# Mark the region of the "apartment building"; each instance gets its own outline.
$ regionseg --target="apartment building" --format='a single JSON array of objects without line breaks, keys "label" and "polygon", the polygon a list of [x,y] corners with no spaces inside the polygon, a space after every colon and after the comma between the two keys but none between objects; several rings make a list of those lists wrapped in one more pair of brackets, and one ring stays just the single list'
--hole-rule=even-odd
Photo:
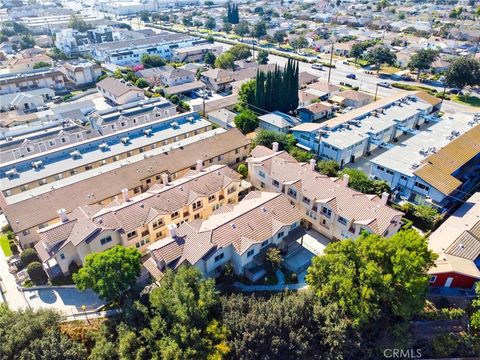
[{"label": "apartment building", "polygon": [[[59,141],[65,146],[55,148],[51,150],[0,164],[0,184],[3,193],[6,197],[21,193],[43,185],[55,186],[55,182],[85,171],[95,169],[100,172],[103,166],[113,162],[125,160],[135,155],[144,153],[149,150],[170,144],[189,137],[204,133],[212,129],[212,124],[195,113],[191,112],[185,114],[158,120],[150,123],[119,130],[114,133],[68,144],[70,137],[62,136]],[[80,137],[84,135],[76,133],[75,137]],[[57,142],[54,138],[47,142]]]},{"label": "apartment building", "polygon": [[130,65],[139,64],[142,54],[157,55],[168,61],[172,60],[173,53],[173,49],[183,48],[207,43],[205,41],[189,35],[170,33],[164,32],[153,36],[145,38],[121,41],[98,44],[92,45],[92,54],[95,60],[99,61],[112,63],[118,65]]},{"label": "apartment building", "polygon": [[223,46],[208,43],[196,46],[174,49],[172,57],[173,61],[178,62],[188,62],[186,63],[195,62],[201,62],[205,60],[205,55],[209,52],[213,54],[217,57],[223,52]]},{"label": "apartment building", "polygon": [[105,207],[97,205],[79,207],[68,215],[64,209],[59,210],[60,222],[39,230],[40,241],[34,246],[52,277],[59,272],[55,267],[65,274],[72,261],[82,266],[85,256],[93,252],[100,252],[116,245],[129,247],[134,246],[143,253],[148,245],[166,236],[168,226],[176,227],[183,223],[208,218],[212,212],[225,204],[234,204],[238,202],[239,193],[242,189],[240,175],[224,165],[214,165],[203,169],[203,160],[197,160],[197,169],[180,179],[171,182],[167,174],[162,175],[162,183],[154,185],[145,193],[132,197],[128,196],[128,189],[122,190],[122,197]]},{"label": "apartment building", "polygon": [[394,201],[407,201],[416,204],[427,204],[436,208],[442,212],[464,198],[465,193],[467,193],[479,183],[480,175],[480,118],[457,117],[442,120],[430,127],[428,131],[423,132],[407,140],[400,146],[396,146],[376,157],[371,159],[370,176],[374,178],[386,181],[394,192]]},{"label": "apartment building", "polygon": [[0,95],[4,94],[27,91],[34,90],[41,88],[48,88],[56,91],[64,89],[66,80],[64,74],[56,68],[43,69],[33,70],[27,73],[16,73],[0,74]]},{"label": "apartment building", "polygon": [[195,72],[191,71],[181,68],[175,68],[171,66],[166,65],[161,67],[149,68],[137,71],[136,75],[147,80],[151,86],[159,86],[161,85],[171,87],[193,82],[195,81]]},{"label": "apartment building", "polygon": [[116,105],[123,105],[132,102],[143,100],[145,98],[143,90],[129,83],[122,79],[120,80],[113,77],[107,77],[96,84],[97,91],[106,99],[112,103]]},{"label": "apartment building", "polygon": [[476,192],[453,214],[436,230],[429,237],[429,249],[438,255],[433,267],[428,272],[430,276],[429,282],[431,286],[462,288],[470,289],[475,287],[475,283],[480,280],[480,192]]},{"label": "apartment building", "polygon": [[215,129],[181,139],[131,156],[127,159],[107,163],[100,168],[93,168],[58,180],[53,184],[47,184],[30,189],[15,195],[7,196],[2,192],[0,196],[0,205],[7,219],[17,236],[22,247],[33,246],[39,239],[38,230],[58,222],[58,209],[65,209],[68,214],[82,205],[107,205],[118,197],[121,189],[129,189],[129,196],[134,196],[146,191],[153,185],[161,181],[163,174],[168,174],[171,180],[184,176],[196,165],[196,161],[200,159],[204,161],[205,167],[220,164],[236,166],[241,161],[246,159],[250,150],[250,141],[236,129],[226,131],[222,129]]},{"label": "apartment building", "polygon": [[61,70],[69,80],[73,83],[78,87],[80,87],[92,84],[102,75],[102,70],[101,66],[95,63],[87,61],[80,61],[76,62],[70,62],[63,64]]},{"label": "apartment building", "polygon": [[123,105],[93,112],[88,118],[93,129],[101,135],[105,135],[114,133],[118,130],[132,127],[140,125],[144,125],[163,119],[177,115],[176,106],[164,98],[157,97],[130,103]]},{"label": "apartment building", "polygon": [[285,151],[278,151],[278,144],[274,143],[273,150],[258,145],[252,152],[248,160],[249,176],[252,185],[259,190],[284,194],[299,211],[302,215],[302,221],[305,227],[314,229],[329,239],[336,240],[358,237],[362,231],[389,237],[396,233],[401,226],[402,213],[387,206],[389,194],[384,192],[381,198],[375,195],[366,195],[348,187],[348,174],[343,179],[335,178],[330,178],[315,171],[315,159],[308,164],[299,163]]},{"label": "apartment building", "polygon": [[297,140],[300,147],[316,154],[319,158],[336,161],[342,166],[353,162],[361,156],[369,154],[377,148],[391,148],[392,144],[401,141],[404,134],[419,134],[418,128],[425,123],[439,120],[431,114],[439,110],[441,100],[423,92],[413,92],[397,94],[377,101],[339,116],[330,119],[319,124],[302,124],[290,130]]},{"label": "apartment building", "polygon": [[154,278],[159,278],[167,268],[175,269],[184,264],[193,265],[200,269],[205,276],[215,277],[219,275],[224,264],[230,262],[233,266],[235,274],[244,275],[252,281],[256,281],[264,275],[266,271],[259,271],[263,262],[262,256],[269,247],[276,246],[282,249],[286,247],[286,240],[291,231],[299,226],[301,217],[300,213],[292,206],[287,198],[281,194],[254,191],[248,194],[242,201],[235,205],[224,205],[205,220],[199,220],[184,223],[178,227],[169,227],[170,233],[168,238],[160,240],[148,246],[149,257],[143,264]]},{"label": "apartment building", "polygon": [[[47,34],[56,33],[63,29],[67,29],[71,16],[70,14],[58,14],[60,15],[40,16],[36,16],[26,17],[22,18],[20,22],[24,25],[34,34]],[[113,23],[113,21],[108,20],[91,15],[83,15],[81,19],[89,25],[95,26],[100,25],[108,25],[109,23]]]},{"label": "apartment building", "polygon": [[87,30],[86,32],[81,32],[70,28],[61,30],[55,34],[55,46],[65,54],[74,57],[83,54],[89,53],[91,44],[95,44],[114,41],[113,28],[109,26],[99,26],[94,29]]}]

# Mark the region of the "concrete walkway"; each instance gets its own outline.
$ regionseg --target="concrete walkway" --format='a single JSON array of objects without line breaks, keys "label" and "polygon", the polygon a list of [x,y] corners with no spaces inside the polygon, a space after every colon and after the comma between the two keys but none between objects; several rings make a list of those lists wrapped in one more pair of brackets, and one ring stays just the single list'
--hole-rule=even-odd
[{"label": "concrete walkway", "polygon": [[28,308],[28,305],[26,300],[22,293],[17,286],[15,276],[8,271],[8,266],[5,255],[0,248],[0,275],[1,287],[5,300],[11,310],[16,310]]}]

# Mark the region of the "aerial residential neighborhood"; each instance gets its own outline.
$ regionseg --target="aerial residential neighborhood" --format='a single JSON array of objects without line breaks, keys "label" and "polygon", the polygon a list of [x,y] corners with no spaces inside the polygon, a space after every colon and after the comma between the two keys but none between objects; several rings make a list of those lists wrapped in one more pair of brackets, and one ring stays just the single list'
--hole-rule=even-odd
[{"label": "aerial residential neighborhood", "polygon": [[104,360],[257,359],[478,359],[480,355],[480,4],[476,1],[312,0],[258,1],[242,0],[46,1],[2,0],[0,6],[0,359]]}]

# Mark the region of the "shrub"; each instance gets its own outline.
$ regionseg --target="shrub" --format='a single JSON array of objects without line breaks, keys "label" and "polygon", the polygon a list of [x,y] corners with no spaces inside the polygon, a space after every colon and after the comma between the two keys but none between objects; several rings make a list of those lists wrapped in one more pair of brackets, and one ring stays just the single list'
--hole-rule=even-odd
[{"label": "shrub", "polygon": [[20,254],[20,258],[22,262],[22,263],[25,267],[34,262],[38,262],[39,260],[37,252],[32,248],[27,248]]},{"label": "shrub", "polygon": [[37,261],[34,261],[27,266],[27,272],[33,284],[38,285],[42,285],[47,283],[48,279],[47,275],[41,263]]},{"label": "shrub", "polygon": [[248,169],[246,165],[244,164],[240,164],[237,168],[237,172],[242,175],[243,178],[246,178],[248,175]]}]

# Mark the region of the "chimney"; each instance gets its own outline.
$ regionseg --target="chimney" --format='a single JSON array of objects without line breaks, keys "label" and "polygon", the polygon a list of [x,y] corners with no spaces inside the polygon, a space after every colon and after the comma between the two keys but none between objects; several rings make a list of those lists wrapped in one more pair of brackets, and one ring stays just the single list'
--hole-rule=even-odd
[{"label": "chimney", "polygon": [[121,190],[122,195],[125,202],[128,202],[130,200],[129,195],[129,190],[126,188],[125,188]]},{"label": "chimney", "polygon": [[349,180],[350,176],[348,174],[344,174],[343,177],[343,184],[344,186],[348,186],[349,182]]},{"label": "chimney", "polygon": [[161,175],[162,183],[162,184],[166,186],[166,184],[167,186],[169,182],[169,178],[168,174],[165,173]]},{"label": "chimney", "polygon": [[58,212],[57,212],[59,216],[60,221],[63,223],[67,222],[68,220],[66,210],[62,208],[63,209],[58,210]]},{"label": "chimney", "polygon": [[383,191],[381,199],[383,204],[386,205],[388,201],[390,195],[388,194],[390,193],[384,192]]},{"label": "chimney", "polygon": [[274,152],[278,152],[279,148],[279,146],[278,142],[273,142],[272,145],[272,149]]},{"label": "chimney", "polygon": [[315,171],[316,164],[316,160],[315,159],[311,159],[310,162],[310,170]]},{"label": "chimney", "polygon": [[176,238],[177,234],[176,232],[177,226],[174,224],[169,224],[167,227],[169,234],[171,238]]},{"label": "chimney", "polygon": [[197,171],[200,172],[203,170],[203,161],[201,160],[197,160],[196,165],[197,163]]}]

